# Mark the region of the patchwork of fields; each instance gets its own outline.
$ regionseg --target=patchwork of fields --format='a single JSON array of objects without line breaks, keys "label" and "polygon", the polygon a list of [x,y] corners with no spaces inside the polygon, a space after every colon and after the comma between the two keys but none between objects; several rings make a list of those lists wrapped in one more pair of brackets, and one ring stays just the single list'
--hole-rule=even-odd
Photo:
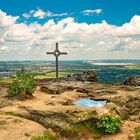
[{"label": "patchwork of fields", "polygon": [[[97,74],[99,82],[108,84],[117,83],[123,83],[124,80],[128,77],[136,75],[140,75],[140,60],[97,60],[95,61],[60,61],[59,64],[59,77],[64,77],[68,75],[69,74],[77,73],[82,71],[85,70],[95,70]],[[36,79],[55,78],[55,62],[53,61],[1,61],[0,64],[0,83],[10,83],[14,77],[16,73],[22,70],[23,69],[31,73],[35,76],[35,80]]]}]

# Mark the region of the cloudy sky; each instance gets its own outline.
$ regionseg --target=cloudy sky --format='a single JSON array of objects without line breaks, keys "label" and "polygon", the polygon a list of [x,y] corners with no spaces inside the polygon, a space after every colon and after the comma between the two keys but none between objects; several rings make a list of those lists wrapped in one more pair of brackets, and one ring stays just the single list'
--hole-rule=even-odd
[{"label": "cloudy sky", "polygon": [[0,0],[0,61],[3,60],[50,60],[54,57],[46,55],[46,51],[53,51],[55,47],[55,43],[59,41],[59,46],[60,50],[69,52],[67,56],[61,56],[61,60],[105,59],[140,59],[140,0]]}]

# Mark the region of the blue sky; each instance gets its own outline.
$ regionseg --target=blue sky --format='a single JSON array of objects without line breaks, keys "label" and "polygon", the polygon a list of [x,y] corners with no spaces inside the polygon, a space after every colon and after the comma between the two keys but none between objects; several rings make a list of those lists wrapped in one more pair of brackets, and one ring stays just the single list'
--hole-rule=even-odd
[{"label": "blue sky", "polygon": [[27,60],[29,59],[33,60],[38,59],[51,59],[51,57],[44,54],[44,52],[50,50],[54,49],[55,42],[59,42],[62,49],[69,52],[69,54],[66,59],[139,59],[140,53],[140,0],[21,0],[23,1],[15,0],[0,0],[0,59],[3,60],[21,60]]},{"label": "blue sky", "polygon": [[[28,12],[32,9],[37,9],[37,7],[43,9],[44,11],[47,10],[51,11],[55,13],[63,13],[67,12],[68,13],[76,18],[77,22],[84,22],[91,23],[102,22],[100,21],[105,20],[110,24],[121,25],[126,22],[129,22],[131,18],[135,15],[140,15],[140,1],[138,0],[25,0],[21,1],[17,0],[1,0],[0,6],[1,10],[5,11],[6,13],[11,15],[16,16],[22,15],[23,13]],[[80,12],[87,9],[102,9],[103,13],[98,16],[93,15],[92,17],[84,16],[81,15]]]}]

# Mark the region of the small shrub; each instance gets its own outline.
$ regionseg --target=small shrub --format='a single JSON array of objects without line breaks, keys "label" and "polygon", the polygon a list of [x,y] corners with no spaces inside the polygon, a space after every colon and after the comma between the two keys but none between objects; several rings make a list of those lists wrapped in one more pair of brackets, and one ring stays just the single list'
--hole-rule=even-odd
[{"label": "small shrub", "polygon": [[44,136],[32,137],[32,139],[30,140],[55,140],[57,139],[53,136],[49,134],[50,135]]},{"label": "small shrub", "polygon": [[23,97],[25,97],[32,96],[32,95],[34,91],[36,86],[35,87],[34,77],[28,73],[24,72],[19,73],[17,74],[15,79],[11,85],[10,86],[8,92],[8,96],[13,97],[19,95]]},{"label": "small shrub", "polygon": [[136,140],[140,140],[140,127],[139,127],[135,129],[135,138]]},{"label": "small shrub", "polygon": [[17,80],[15,80],[11,85],[9,88],[8,92],[8,96],[12,97],[16,96],[20,93],[20,89],[19,84]]},{"label": "small shrub", "polygon": [[112,134],[116,133],[120,128],[122,123],[119,118],[113,115],[104,115],[104,117],[103,115],[97,123],[97,128],[105,133]]}]

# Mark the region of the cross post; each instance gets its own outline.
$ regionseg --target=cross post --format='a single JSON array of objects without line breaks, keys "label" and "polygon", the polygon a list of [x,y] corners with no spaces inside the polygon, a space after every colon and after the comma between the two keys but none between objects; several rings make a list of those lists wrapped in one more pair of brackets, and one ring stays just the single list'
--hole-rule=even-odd
[{"label": "cross post", "polygon": [[55,56],[56,60],[56,80],[58,81],[59,76],[58,75],[59,70],[58,69],[58,57],[61,55],[67,55],[67,52],[60,52],[60,50],[58,48],[58,43],[56,43],[56,49],[52,52],[47,52],[47,54],[53,54]]}]

